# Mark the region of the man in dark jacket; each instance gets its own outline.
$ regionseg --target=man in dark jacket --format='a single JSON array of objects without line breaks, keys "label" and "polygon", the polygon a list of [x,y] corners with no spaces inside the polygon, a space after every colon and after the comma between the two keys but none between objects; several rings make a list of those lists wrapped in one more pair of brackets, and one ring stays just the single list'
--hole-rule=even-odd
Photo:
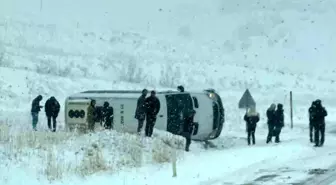
[{"label": "man in dark jacket", "polygon": [[94,110],[95,120],[95,122],[97,122],[102,126],[104,126],[103,123],[104,125],[103,121],[104,117],[103,119],[103,107],[101,106],[96,106]]},{"label": "man in dark jacket", "polygon": [[280,135],[281,131],[284,126],[284,112],[283,105],[279,103],[277,106],[277,109],[275,113],[275,142],[278,143],[280,142]]},{"label": "man in dark jacket", "polygon": [[260,116],[258,112],[257,113],[255,107],[251,107],[248,112],[244,115],[244,119],[246,123],[246,130],[248,135],[247,136],[248,145],[250,145],[251,143],[251,136],[252,138],[252,143],[254,146],[255,144],[255,133],[257,125],[260,119]]},{"label": "man in dark jacket", "polygon": [[87,119],[88,127],[89,131],[93,132],[95,127],[96,117],[97,117],[96,112],[96,101],[93,99],[92,99],[89,106],[88,105],[87,112]]},{"label": "man in dark jacket", "polygon": [[184,87],[181,85],[180,84],[177,88],[178,91],[180,92],[184,92]]},{"label": "man in dark jacket", "polygon": [[310,142],[312,143],[314,142],[313,135],[314,126],[313,123],[314,111],[316,107],[315,104],[316,104],[315,101],[313,101],[311,106],[308,110],[309,118],[309,132]]},{"label": "man in dark jacket", "polygon": [[153,131],[155,124],[157,116],[160,110],[160,102],[158,98],[156,97],[156,93],[155,91],[151,91],[151,96],[145,99],[146,115],[146,123],[145,134],[147,137],[151,137],[153,133]]},{"label": "man in dark jacket", "polygon": [[38,95],[32,102],[31,114],[32,116],[32,124],[33,128],[36,132],[37,129],[36,128],[38,121],[38,115],[40,111],[43,106],[40,106],[40,101],[44,98],[40,95]]},{"label": "man in dark jacket", "polygon": [[137,105],[135,113],[135,117],[138,121],[138,125],[137,132],[140,133],[143,126],[144,121],[146,117],[146,111],[145,102],[148,91],[147,89],[143,89],[142,91],[142,95],[138,98]]},{"label": "man in dark jacket", "polygon": [[275,113],[276,106],[275,104],[271,104],[271,105],[268,109],[266,113],[267,117],[268,130],[268,134],[266,142],[267,143],[271,142],[272,140],[273,135],[274,131],[276,118]]},{"label": "man in dark jacket", "polygon": [[187,117],[184,118],[183,130],[183,134],[182,135],[186,138],[186,142],[185,149],[188,153],[189,149],[191,142],[191,137],[193,129],[195,124],[194,121],[194,117],[196,112],[195,110],[191,110],[187,116]]},{"label": "man in dark jacket", "polygon": [[105,130],[106,129],[112,129],[113,127],[113,122],[114,112],[113,107],[110,107],[108,102],[104,102],[104,104],[102,110],[102,115],[104,123]]},{"label": "man in dark jacket", "polygon": [[[314,127],[315,133],[315,147],[322,146],[323,146],[325,139],[325,117],[328,115],[326,109],[322,106],[321,101],[319,99],[315,101],[315,110],[313,110],[313,114],[314,114],[312,119]],[[321,133],[321,141],[319,137],[319,136]]]},{"label": "man in dark jacket", "polygon": [[[56,130],[57,125],[56,124],[56,119],[58,116],[60,109],[60,105],[59,103],[54,96],[52,96],[46,101],[45,106],[45,110],[48,122],[48,127],[51,131],[55,132]],[[53,128],[51,125],[51,117],[53,121]]]}]

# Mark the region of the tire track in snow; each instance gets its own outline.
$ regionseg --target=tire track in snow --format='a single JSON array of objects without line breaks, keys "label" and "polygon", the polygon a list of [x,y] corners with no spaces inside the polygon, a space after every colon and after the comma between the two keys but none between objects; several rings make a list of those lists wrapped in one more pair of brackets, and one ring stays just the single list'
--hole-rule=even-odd
[{"label": "tire track in snow", "polygon": [[[296,172],[301,172],[308,175],[310,174],[304,169],[298,170],[287,165],[282,165],[278,164],[272,165],[272,161],[275,156],[271,156],[263,159],[251,164],[246,167],[235,170],[226,174],[219,178],[211,178],[208,180],[200,182],[199,185],[237,185],[242,183],[237,183],[230,181],[225,180],[225,177],[229,177],[236,176],[239,178],[239,174],[242,174],[241,178],[251,179],[242,184],[246,185],[254,185],[268,183],[272,183],[276,184],[275,180],[281,180],[281,183],[286,183],[294,185],[318,185],[323,182],[324,183],[319,185],[330,185],[329,181],[330,182],[336,181],[336,171],[328,176],[321,176],[320,180],[316,182],[316,175],[314,175],[314,179],[310,179],[306,182],[293,183],[289,183],[293,180],[287,176],[291,175],[287,173]],[[314,159],[318,156],[313,155],[302,158],[298,156],[292,159],[287,161],[298,161],[296,160],[309,161]],[[336,163],[335,166],[330,168],[336,168]],[[290,142],[293,140],[289,140],[286,142]],[[335,154],[336,152],[331,153]]]},{"label": "tire track in snow", "polygon": [[[312,177],[311,177],[300,183],[294,184],[297,185],[329,185],[334,182],[336,182],[336,163],[335,163],[326,170],[328,171],[322,174],[316,174]],[[336,134],[336,126],[332,126],[336,124],[331,124],[331,129],[330,127],[328,133],[330,133],[334,135]],[[335,156],[336,152],[334,152],[330,154]]]},{"label": "tire track in snow", "polygon": [[300,183],[294,184],[297,185],[329,185],[336,181],[336,163],[329,168],[328,167],[327,172],[324,173],[320,175],[321,174],[316,174],[312,177],[308,178],[307,180]]}]

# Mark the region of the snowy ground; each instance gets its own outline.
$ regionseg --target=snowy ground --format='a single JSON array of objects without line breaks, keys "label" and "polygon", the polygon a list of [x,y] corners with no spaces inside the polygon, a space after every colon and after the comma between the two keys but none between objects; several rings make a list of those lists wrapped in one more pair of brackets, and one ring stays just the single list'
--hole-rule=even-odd
[{"label": "snowy ground", "polygon": [[[326,133],[327,141],[324,148],[315,148],[308,142],[307,129],[297,128],[293,130],[286,127],[283,131],[281,144],[274,143],[267,145],[265,142],[266,128],[259,128],[257,134],[257,142],[256,146],[247,147],[244,133],[231,132],[214,142],[218,147],[205,149],[200,143],[193,143],[190,154],[183,152],[183,138],[175,137],[157,131],[153,139],[145,139],[141,137],[110,132],[99,132],[90,136],[74,136],[68,133],[61,132],[56,134],[51,133],[39,132],[35,135],[29,131],[23,131],[17,134],[11,142],[7,142],[5,135],[1,134],[1,178],[5,184],[47,184],[49,179],[54,184],[84,184],[90,185],[99,182],[106,184],[110,183],[140,185],[145,184],[152,185],[162,182],[166,184],[193,184],[210,185],[233,184],[283,184],[298,183],[307,179],[318,177],[319,173],[333,166],[334,157],[336,153],[336,138],[333,133]],[[170,162],[174,150],[166,144],[173,139],[176,143],[170,142],[177,152],[177,177],[172,179],[172,168]],[[20,178],[13,177],[15,171],[16,177],[19,173]],[[90,164],[90,160],[95,161]]]},{"label": "snowy ground", "polygon": [[[0,0],[0,124],[12,125],[10,135],[2,128],[0,151],[1,161],[0,178],[5,184],[46,184],[48,174],[44,171],[49,154],[54,154],[72,168],[59,167],[58,169],[68,169],[61,180],[51,181],[55,184],[141,184],[186,184],[214,185],[227,183],[282,184],[304,180],[314,176],[314,169],[326,169],[335,163],[336,111],[334,94],[336,93],[335,38],[336,27],[328,21],[336,18],[335,2],[331,0],[321,1],[308,0],[295,2],[287,0],[268,1],[218,0],[211,1],[187,0],[160,1],[146,0],[139,2],[128,0],[65,1],[21,0]],[[161,89],[174,88],[181,83],[187,89],[214,88],[221,94],[226,110],[226,123],[222,136],[215,142],[217,149],[204,149],[200,143],[193,144],[189,154],[179,150],[178,167],[178,177],[172,178],[170,163],[157,165],[150,150],[156,145],[141,139],[127,140],[128,136],[115,133],[98,133],[91,136],[75,137],[63,132],[40,143],[46,137],[43,131],[46,127],[44,114],[40,115],[39,136],[30,134],[30,117],[29,112],[31,100],[41,93],[46,98],[53,95],[61,102],[70,94],[89,89]],[[101,150],[105,158],[116,163],[122,159],[114,156],[117,152],[128,153],[124,143],[147,154],[141,167],[133,167],[128,163],[123,165],[125,169],[106,168],[83,179],[76,169],[77,161],[72,157],[84,143],[89,149],[93,141],[109,147]],[[308,143],[307,110],[312,100],[321,98],[328,111],[326,144],[324,148],[314,148]],[[257,147],[246,147],[242,110],[237,110],[237,104],[246,87],[250,89],[262,116],[257,132]],[[264,111],[273,102],[284,103],[286,112],[286,126],[283,132],[283,144],[265,146],[266,129]],[[294,130],[289,129],[289,90],[294,92]],[[171,150],[159,136],[154,141],[164,149]],[[108,143],[108,138],[115,142],[124,139],[123,144]],[[63,127],[63,114],[61,114],[59,128]],[[21,146],[27,146],[28,150],[22,150]],[[22,137],[32,138],[26,141]],[[111,153],[107,149],[116,149]]]}]

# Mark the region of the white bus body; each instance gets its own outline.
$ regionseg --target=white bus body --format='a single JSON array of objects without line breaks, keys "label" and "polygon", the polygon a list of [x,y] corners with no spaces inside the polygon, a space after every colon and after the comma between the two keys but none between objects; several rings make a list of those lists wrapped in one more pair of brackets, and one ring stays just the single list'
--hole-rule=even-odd
[{"label": "white bus body", "polygon": [[[156,95],[160,102],[160,110],[157,116],[155,127],[157,129],[167,131],[175,134],[179,134],[183,126],[182,115],[183,110],[187,110],[194,109],[196,112],[194,119],[198,126],[194,130],[192,137],[193,140],[201,140],[201,141],[214,139],[218,137],[222,130],[224,122],[224,109],[219,95],[212,90],[204,90],[206,91],[194,92],[189,92],[167,91],[157,92]],[[142,91],[120,91],[98,90],[96,91],[86,91],[69,96],[66,100],[65,105],[66,127],[70,128],[73,127],[74,123],[80,122],[84,125],[86,125],[86,112],[88,104],[91,100],[95,100],[97,109],[101,108],[105,102],[109,102],[110,106],[114,109],[113,129],[133,133],[137,133],[138,122],[135,118],[135,112],[137,105],[137,101]],[[77,118],[72,115],[71,119],[69,112],[74,109],[85,111],[85,118]],[[77,106],[73,106],[73,102],[77,102]],[[85,102],[80,105],[79,102]],[[145,130],[145,122],[143,128]],[[78,119],[78,121],[73,120]]]}]

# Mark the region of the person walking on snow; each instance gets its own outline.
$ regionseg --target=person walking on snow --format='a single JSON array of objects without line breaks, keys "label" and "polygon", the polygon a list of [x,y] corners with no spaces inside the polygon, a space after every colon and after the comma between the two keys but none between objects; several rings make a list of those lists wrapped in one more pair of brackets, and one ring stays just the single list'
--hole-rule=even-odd
[{"label": "person walking on snow", "polygon": [[314,128],[313,119],[315,115],[314,116],[314,111],[316,108],[316,104],[315,106],[316,102],[314,101],[313,101],[311,106],[308,110],[309,118],[309,132],[310,142],[313,143],[314,141],[313,136]]},{"label": "person walking on snow", "polygon": [[156,93],[155,91],[151,91],[151,93],[150,97],[146,98],[145,102],[146,112],[146,121],[145,134],[147,137],[151,137],[153,133],[153,131],[157,117],[158,112],[159,114],[160,108],[160,102],[158,98],[156,97]]},{"label": "person walking on snow", "polygon": [[177,90],[180,92],[185,92],[184,87],[182,85],[178,85],[180,86],[177,86]]},{"label": "person walking on snow", "polygon": [[275,119],[276,117],[275,126],[275,142],[278,143],[280,142],[280,135],[281,131],[284,126],[284,112],[283,105],[279,103],[277,106],[277,109],[275,113]]},{"label": "person walking on snow", "polygon": [[255,134],[257,123],[259,122],[260,118],[258,111],[257,113],[255,107],[251,107],[253,108],[249,108],[248,112],[244,115],[244,119],[246,123],[247,139],[248,145],[250,145],[251,143],[251,136],[252,138],[252,143],[254,146],[255,144]]},{"label": "person walking on snow", "polygon": [[[52,96],[46,101],[45,106],[45,112],[47,117],[48,123],[48,127],[52,132],[56,132],[57,124],[56,119],[58,116],[60,109],[60,105],[59,103],[54,96]],[[53,123],[53,127],[51,124],[51,117],[52,119]]]},{"label": "person walking on snow", "polygon": [[144,123],[144,121],[146,117],[146,110],[145,103],[146,97],[148,93],[148,90],[143,88],[141,96],[139,97],[137,101],[137,105],[135,113],[135,119],[139,120],[138,121],[138,125],[137,132],[140,134],[141,131]]},{"label": "person walking on snow", "polygon": [[87,119],[88,127],[89,131],[93,131],[92,132],[94,131],[96,116],[96,109],[95,111],[96,107],[95,109],[96,102],[95,100],[91,100],[91,102],[87,109]]},{"label": "person walking on snow", "polygon": [[40,102],[43,98],[42,95],[38,95],[32,102],[31,112],[32,118],[32,126],[35,131],[37,130],[36,128],[38,121],[38,116],[40,115],[38,115],[41,110],[42,107],[43,109],[43,106],[40,106]]},{"label": "person walking on snow", "polygon": [[276,119],[275,112],[276,106],[274,103],[272,104],[271,105],[266,112],[267,118],[268,129],[268,133],[266,143],[272,142],[272,138],[274,134],[275,123]]},{"label": "person walking on snow", "polygon": [[190,110],[190,111],[186,117],[184,119],[183,130],[183,134],[182,134],[185,138],[186,140],[185,151],[189,152],[189,148],[191,143],[191,138],[193,130],[195,124],[194,121],[194,117],[196,113],[196,111],[194,110]]},{"label": "person walking on snow", "polygon": [[113,129],[113,125],[114,111],[113,107],[109,106],[110,104],[106,101],[105,100],[102,110],[102,115],[104,123],[104,127],[105,129],[109,129],[109,130]]},{"label": "person walking on snow", "polygon": [[[315,147],[319,147],[323,146],[325,139],[325,118],[328,114],[325,108],[322,106],[321,101],[319,99],[315,101],[315,107],[313,111],[315,113],[313,113],[314,115],[312,120],[313,122],[315,134]],[[321,139],[320,137],[321,134]]]}]

